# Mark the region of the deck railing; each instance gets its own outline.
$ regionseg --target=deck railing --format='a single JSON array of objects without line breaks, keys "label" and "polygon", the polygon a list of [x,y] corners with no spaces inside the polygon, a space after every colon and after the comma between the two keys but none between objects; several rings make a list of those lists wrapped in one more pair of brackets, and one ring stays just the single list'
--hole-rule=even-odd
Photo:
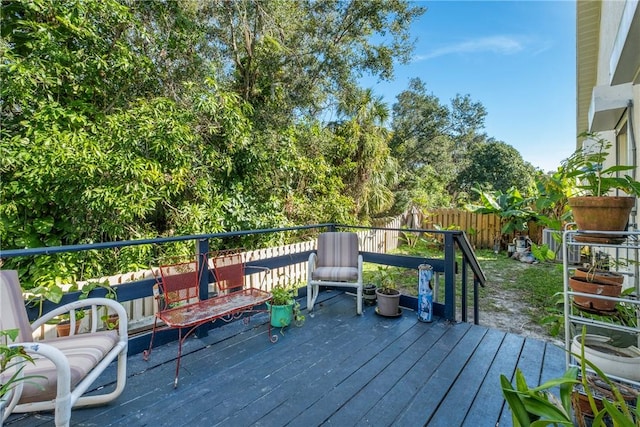
[{"label": "deck railing", "polygon": [[[366,227],[342,225],[330,223],[296,227],[218,233],[90,244],[7,250],[0,251],[0,259],[61,253],[89,251],[151,244],[159,245],[182,241],[194,241],[196,254],[207,254],[210,250],[209,243],[211,239],[223,239],[243,236],[306,230],[322,231],[329,230],[355,230],[359,235],[364,262],[415,269],[421,264],[427,262],[433,266],[437,279],[444,276],[444,302],[434,301],[434,315],[455,321],[457,316],[464,322],[468,321],[467,305],[468,279],[472,276],[474,293],[473,322],[478,323],[477,285],[484,285],[485,277],[464,232],[414,229],[395,227]],[[142,313],[133,318],[130,327],[130,336],[129,353],[141,352],[148,344],[147,320],[153,316],[154,305],[152,299],[155,280],[151,269],[109,277],[109,281],[117,290],[117,299],[131,312]],[[315,248],[315,240],[276,248],[258,249],[248,252],[248,264],[268,267],[273,270],[267,282],[272,286],[285,280],[289,282],[298,283],[306,281],[306,263],[310,254]],[[412,256],[392,255],[385,253],[397,246],[398,236],[400,232],[435,233],[443,235],[444,257],[436,259]],[[175,340],[178,334],[174,330],[165,332],[156,338],[158,344]],[[402,295],[401,306],[417,310],[417,298]],[[60,304],[76,300],[79,296],[79,292],[71,292],[64,295]],[[208,297],[208,281],[203,278],[201,295],[203,299]],[[45,313],[58,305],[45,300],[42,308]],[[97,287],[90,296],[104,296],[106,290]],[[460,310],[456,308],[457,290],[459,285],[461,300]],[[456,259],[456,248],[460,251],[461,270]],[[30,314],[34,319],[37,315],[37,310],[31,307]],[[301,295],[307,291],[303,286],[300,290]],[[248,275],[247,280],[259,280]],[[215,323],[204,328],[216,327]]]}]

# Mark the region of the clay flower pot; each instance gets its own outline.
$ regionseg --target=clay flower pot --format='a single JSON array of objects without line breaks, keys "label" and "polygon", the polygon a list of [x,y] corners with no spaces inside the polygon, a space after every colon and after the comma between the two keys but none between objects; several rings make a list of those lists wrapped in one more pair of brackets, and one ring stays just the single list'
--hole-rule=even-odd
[{"label": "clay flower pot", "polygon": [[377,305],[376,312],[380,315],[390,317],[398,317],[401,313],[399,306],[400,292],[394,289],[390,289],[384,292],[379,289],[376,289]]},{"label": "clay flower pot", "polygon": [[[578,226],[579,231],[624,231],[628,222],[630,212],[635,203],[635,197],[612,197],[606,196],[602,197],[586,196],[584,197],[571,197],[568,201],[572,211],[574,219]],[[613,234],[583,233],[585,234],[577,233],[574,239],[579,242],[602,243],[619,243],[626,238],[623,236]]]},{"label": "clay flower pot", "polygon": [[[584,277],[574,277],[569,277],[569,287],[575,292],[614,297],[620,297],[622,289],[621,283],[606,283],[591,281]],[[587,310],[599,312],[611,312],[615,310],[616,302],[614,301],[597,298],[592,298],[587,295],[574,295],[573,298],[575,304]]]}]

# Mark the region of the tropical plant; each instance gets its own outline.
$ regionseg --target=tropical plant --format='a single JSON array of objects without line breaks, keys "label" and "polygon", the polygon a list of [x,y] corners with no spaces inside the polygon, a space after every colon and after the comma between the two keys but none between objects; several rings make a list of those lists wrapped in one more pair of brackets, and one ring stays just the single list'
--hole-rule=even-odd
[{"label": "tropical plant", "polygon": [[561,168],[566,178],[579,180],[577,187],[581,195],[595,196],[600,197],[609,195],[611,190],[622,190],[628,195],[640,196],[640,182],[636,181],[631,175],[625,174],[620,177],[619,173],[635,169],[636,166],[616,165],[605,168],[604,164],[609,154],[612,144],[597,133],[584,132],[578,136],[587,139],[590,143],[578,149],[569,157],[562,162]]},{"label": "tropical plant", "polygon": [[[571,396],[574,385],[580,383],[577,379],[578,373],[578,367],[571,367],[562,377],[550,380],[537,387],[531,388],[528,385],[520,368],[515,371],[515,387],[504,374],[500,374],[500,380],[503,394],[512,413],[513,425],[517,427],[559,425],[574,426],[571,414]],[[549,389],[559,388],[559,397],[555,396]]]},{"label": "tropical plant", "polygon": [[[528,427],[552,425],[562,425],[573,426],[574,422],[571,410],[572,400],[571,396],[575,391],[575,386],[580,384],[586,394],[594,416],[591,426],[604,426],[605,417],[609,417],[613,422],[615,426],[628,427],[637,427],[640,420],[640,407],[633,408],[628,405],[617,385],[613,382],[594,364],[585,358],[584,345],[586,333],[586,327],[582,328],[581,354],[572,354],[578,361],[580,366],[572,366],[561,377],[550,380],[537,387],[530,388],[527,384],[522,371],[518,368],[515,375],[515,387],[504,374],[499,375],[503,394],[512,414],[513,424],[517,427]],[[598,411],[588,375],[587,368],[591,370],[608,385],[614,396],[614,401],[602,400],[603,408]],[[554,395],[550,390],[557,387],[559,391],[559,396]]]},{"label": "tropical plant", "polygon": [[493,191],[486,191],[476,188],[472,188],[480,197],[480,205],[472,204],[467,204],[466,209],[470,211],[482,214],[495,214],[500,217],[501,227],[501,234],[506,235],[516,231],[523,231],[528,229],[528,222],[539,218],[538,214],[532,207],[534,199],[530,197],[524,197],[516,187],[512,187],[505,193],[499,190]]}]

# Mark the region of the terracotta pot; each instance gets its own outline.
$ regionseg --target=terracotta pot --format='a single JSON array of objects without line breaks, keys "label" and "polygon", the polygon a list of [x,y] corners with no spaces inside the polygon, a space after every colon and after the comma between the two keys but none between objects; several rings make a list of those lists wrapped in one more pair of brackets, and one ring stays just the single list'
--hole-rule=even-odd
[{"label": "terracotta pot", "polygon": [[[614,297],[620,297],[622,289],[622,284],[612,284],[592,282],[583,277],[569,277],[569,286],[573,291],[582,293]],[[589,296],[573,295],[574,303],[579,306],[586,309],[601,312],[610,312],[615,310],[616,302],[608,300],[596,298],[590,298]]]},{"label": "terracotta pot", "polygon": [[[69,321],[64,321],[57,324],[56,327],[57,336],[59,337],[68,336],[70,335],[70,331],[71,325]],[[79,330],[80,325],[80,321],[76,321],[75,332],[75,334],[77,334]]]},{"label": "terracotta pot", "polygon": [[[635,197],[598,197],[589,196],[585,197],[577,197],[569,198],[568,202],[572,210],[573,216],[579,230],[590,231],[624,231],[628,222],[629,215],[635,203]],[[578,233],[575,237],[576,241],[582,242],[605,243],[619,243],[621,239],[624,240],[624,236],[609,234],[582,234]]]},{"label": "terracotta pot", "polygon": [[614,285],[623,284],[624,280],[624,276],[621,274],[615,272],[604,270],[581,268],[577,268],[574,273],[574,277],[579,277],[584,278],[591,282],[594,282]]},{"label": "terracotta pot", "polygon": [[377,311],[379,315],[393,317],[400,315],[399,303],[400,297],[400,292],[396,290],[391,290],[392,294],[383,293],[378,289],[376,290],[377,304]]},{"label": "terracotta pot", "polygon": [[[572,394],[572,405],[574,409],[577,421],[579,426],[589,425],[583,417],[593,418],[594,414],[583,386],[580,384],[574,387]],[[611,401],[615,401],[615,396],[609,385],[600,378],[589,375],[587,381],[591,393],[594,398],[595,404],[598,411],[604,408],[602,401],[604,399]],[[634,405],[639,394],[633,389],[617,382],[613,381],[625,401],[629,405]]]}]

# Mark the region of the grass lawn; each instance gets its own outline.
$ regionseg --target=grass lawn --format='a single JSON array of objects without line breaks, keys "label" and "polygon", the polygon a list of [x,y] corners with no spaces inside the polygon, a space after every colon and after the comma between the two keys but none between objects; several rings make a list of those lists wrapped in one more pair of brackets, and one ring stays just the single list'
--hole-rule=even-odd
[{"label": "grass lawn", "polygon": [[[487,278],[486,288],[481,288],[479,294],[480,324],[549,339],[558,334],[562,323],[562,298],[557,294],[563,290],[562,265],[548,262],[533,264],[527,264],[508,258],[506,251],[496,254],[490,250],[477,250],[476,255]],[[382,275],[389,275],[402,293],[417,296],[417,270],[390,267],[386,268],[373,264],[364,263],[364,283],[374,283],[379,285]],[[443,252],[431,242],[420,238],[414,245],[404,245],[391,253],[403,254],[433,258],[443,258]],[[473,303],[472,287],[469,286],[469,305]]]}]

